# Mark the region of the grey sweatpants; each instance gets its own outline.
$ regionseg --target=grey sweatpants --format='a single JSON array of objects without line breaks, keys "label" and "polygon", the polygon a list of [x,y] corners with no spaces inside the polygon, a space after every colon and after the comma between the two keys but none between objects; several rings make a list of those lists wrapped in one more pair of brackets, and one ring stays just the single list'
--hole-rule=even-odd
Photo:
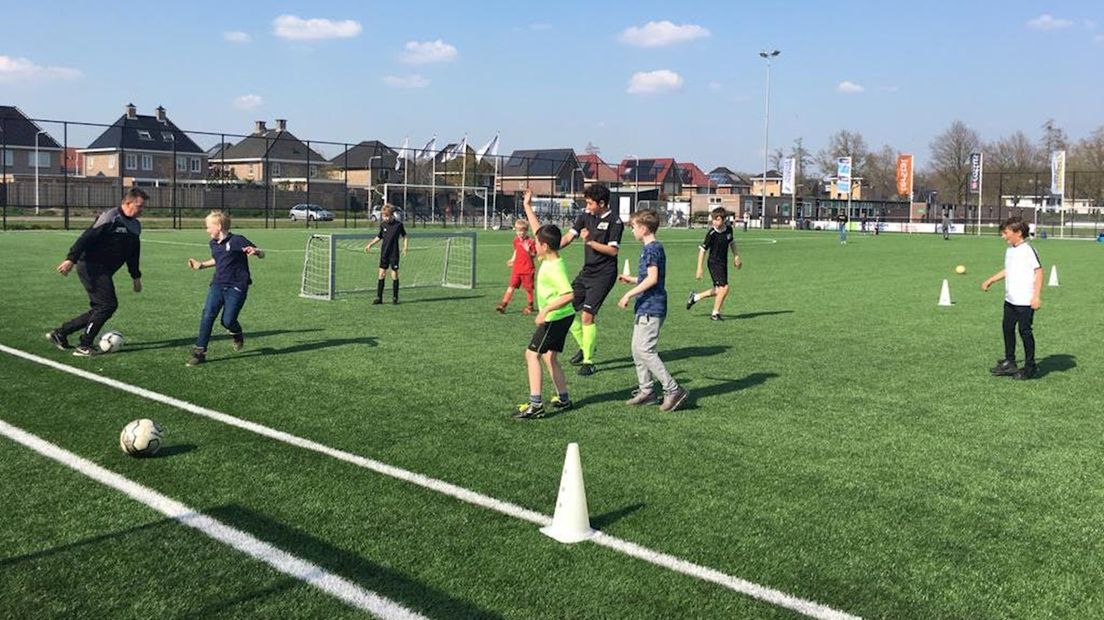
[{"label": "grey sweatpants", "polygon": [[665,393],[671,393],[678,389],[678,385],[672,376],[667,371],[657,352],[657,346],[660,329],[664,318],[645,315],[637,315],[635,319],[632,341],[632,354],[638,378],[638,386],[641,391],[650,392],[654,390],[654,381],[658,380],[661,384]]}]

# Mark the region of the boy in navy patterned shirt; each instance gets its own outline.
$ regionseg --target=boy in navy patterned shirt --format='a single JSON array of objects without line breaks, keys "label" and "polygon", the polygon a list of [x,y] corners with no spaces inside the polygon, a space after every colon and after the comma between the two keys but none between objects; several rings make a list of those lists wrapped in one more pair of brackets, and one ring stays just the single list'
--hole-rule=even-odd
[{"label": "boy in navy patterned shirt", "polygon": [[665,287],[666,258],[662,244],[655,237],[660,221],[655,211],[641,210],[633,214],[630,223],[634,237],[644,244],[639,261],[637,276],[619,275],[621,282],[636,285],[622,296],[618,304],[622,309],[627,308],[630,299],[636,296],[634,325],[632,341],[632,353],[638,377],[638,388],[625,404],[634,405],[654,404],[658,401],[654,388],[654,381],[659,380],[665,393],[660,409],[664,411],[672,411],[682,405],[689,395],[688,391],[678,385],[665,367],[657,352],[659,332],[667,312],[667,295]]}]

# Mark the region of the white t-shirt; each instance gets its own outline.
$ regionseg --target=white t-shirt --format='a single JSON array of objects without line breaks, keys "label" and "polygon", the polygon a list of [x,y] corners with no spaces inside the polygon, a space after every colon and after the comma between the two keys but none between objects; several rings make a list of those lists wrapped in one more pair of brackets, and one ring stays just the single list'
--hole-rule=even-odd
[{"label": "white t-shirt", "polygon": [[1016,246],[1010,247],[1006,250],[1005,261],[1005,301],[1013,305],[1022,306],[1030,306],[1034,292],[1035,269],[1042,267],[1037,254],[1031,245],[1025,241]]}]

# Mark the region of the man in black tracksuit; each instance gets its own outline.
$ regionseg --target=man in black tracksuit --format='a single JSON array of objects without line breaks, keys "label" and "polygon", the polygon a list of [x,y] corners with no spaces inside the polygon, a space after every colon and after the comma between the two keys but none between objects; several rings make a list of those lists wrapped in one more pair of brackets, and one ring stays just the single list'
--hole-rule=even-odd
[{"label": "man in black tracksuit", "polygon": [[132,278],[134,292],[140,292],[142,288],[139,265],[141,224],[138,219],[148,195],[140,189],[132,188],[124,196],[120,207],[110,209],[101,214],[92,226],[84,231],[70,249],[66,258],[56,269],[66,277],[75,265],[80,280],[90,298],[90,309],[45,335],[60,351],[71,348],[66,338],[69,334],[81,331],[80,342],[72,354],[87,357],[93,355],[93,343],[100,330],[113,314],[118,306],[113,279],[114,273],[125,263]]}]

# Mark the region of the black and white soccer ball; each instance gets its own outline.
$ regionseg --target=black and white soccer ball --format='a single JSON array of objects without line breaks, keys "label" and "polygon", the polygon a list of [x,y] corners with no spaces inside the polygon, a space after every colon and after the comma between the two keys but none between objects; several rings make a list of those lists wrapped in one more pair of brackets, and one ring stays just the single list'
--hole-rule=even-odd
[{"label": "black and white soccer ball", "polygon": [[150,419],[138,419],[127,424],[122,430],[120,437],[120,448],[129,455],[137,457],[146,456],[151,456],[157,453],[161,446],[164,430],[162,426]]},{"label": "black and white soccer ball", "polygon": [[125,338],[120,332],[113,330],[103,333],[98,342],[98,346],[101,351],[105,353],[109,353],[119,351],[125,343]]}]

